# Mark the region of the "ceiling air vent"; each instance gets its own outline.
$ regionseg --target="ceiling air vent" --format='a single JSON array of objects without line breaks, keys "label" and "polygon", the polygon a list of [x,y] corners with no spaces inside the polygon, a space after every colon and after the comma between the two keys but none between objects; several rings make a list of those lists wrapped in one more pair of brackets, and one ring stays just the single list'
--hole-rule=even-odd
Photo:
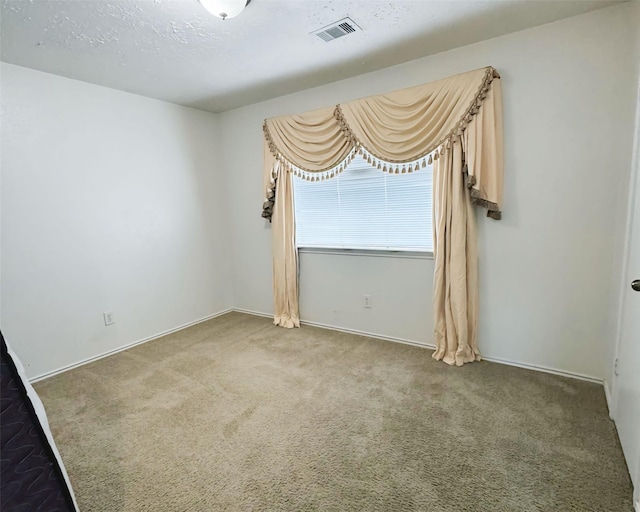
[{"label": "ceiling air vent", "polygon": [[362,30],[351,18],[346,17],[316,31],[312,32],[312,34],[317,36],[326,42],[328,42],[346,35]]}]

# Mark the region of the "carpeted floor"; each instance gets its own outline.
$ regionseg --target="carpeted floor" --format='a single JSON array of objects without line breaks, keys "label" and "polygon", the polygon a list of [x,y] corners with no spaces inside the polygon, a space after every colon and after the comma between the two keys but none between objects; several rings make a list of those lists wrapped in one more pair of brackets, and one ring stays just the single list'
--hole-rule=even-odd
[{"label": "carpeted floor", "polygon": [[145,511],[579,511],[632,512],[631,486],[614,426],[608,417],[602,386],[487,362],[452,368],[432,360],[430,350],[309,327],[293,330],[273,327],[269,319],[232,313],[68,372],[35,385],[47,408],[52,428],[75,489],[82,512]]}]

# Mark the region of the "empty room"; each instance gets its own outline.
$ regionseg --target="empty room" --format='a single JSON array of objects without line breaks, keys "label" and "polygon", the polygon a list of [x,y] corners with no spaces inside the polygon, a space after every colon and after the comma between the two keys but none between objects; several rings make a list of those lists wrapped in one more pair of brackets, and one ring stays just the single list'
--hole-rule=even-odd
[{"label": "empty room", "polygon": [[547,511],[640,512],[640,0],[0,0],[0,150],[1,508],[2,512],[352,511]]}]

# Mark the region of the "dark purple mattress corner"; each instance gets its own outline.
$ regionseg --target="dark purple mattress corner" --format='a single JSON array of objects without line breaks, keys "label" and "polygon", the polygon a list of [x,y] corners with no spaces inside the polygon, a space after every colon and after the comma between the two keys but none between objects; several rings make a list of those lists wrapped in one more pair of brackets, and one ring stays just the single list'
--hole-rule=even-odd
[{"label": "dark purple mattress corner", "polygon": [[18,373],[14,362],[7,350],[5,341],[0,332],[1,350],[0,383],[0,509],[4,512],[77,512],[74,503],[60,467]]}]

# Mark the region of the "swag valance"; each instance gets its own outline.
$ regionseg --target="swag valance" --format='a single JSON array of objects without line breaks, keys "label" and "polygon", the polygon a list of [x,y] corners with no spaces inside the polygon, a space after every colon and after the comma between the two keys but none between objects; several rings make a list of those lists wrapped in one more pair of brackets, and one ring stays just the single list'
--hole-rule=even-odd
[{"label": "swag valance", "polygon": [[267,119],[264,123],[264,199],[262,216],[273,222],[273,257],[274,323],[286,327],[299,327],[298,296],[298,254],[295,241],[295,214],[292,175],[311,181],[331,179],[344,170],[357,154],[361,154],[370,164],[383,172],[396,173],[413,172],[433,162],[434,291],[433,296],[436,351],[432,357],[456,365],[480,359],[476,341],[478,294],[476,232],[473,204],[486,208],[488,217],[501,219],[503,165],[502,130],[502,99],[499,75],[491,66],[427,84],[300,114]]},{"label": "swag valance", "polygon": [[266,119],[263,126],[265,150],[265,197],[262,216],[271,220],[273,213],[279,169],[313,181],[332,178],[344,169],[358,153],[383,171],[396,173],[411,172],[418,166],[425,166],[428,157],[436,159],[453,144],[456,137],[461,137],[466,158],[466,184],[470,191],[472,202],[487,208],[489,216],[499,219],[501,214],[502,192],[502,131],[501,94],[499,76],[494,68],[487,67],[434,82],[382,95],[374,96],[305,113]]}]

